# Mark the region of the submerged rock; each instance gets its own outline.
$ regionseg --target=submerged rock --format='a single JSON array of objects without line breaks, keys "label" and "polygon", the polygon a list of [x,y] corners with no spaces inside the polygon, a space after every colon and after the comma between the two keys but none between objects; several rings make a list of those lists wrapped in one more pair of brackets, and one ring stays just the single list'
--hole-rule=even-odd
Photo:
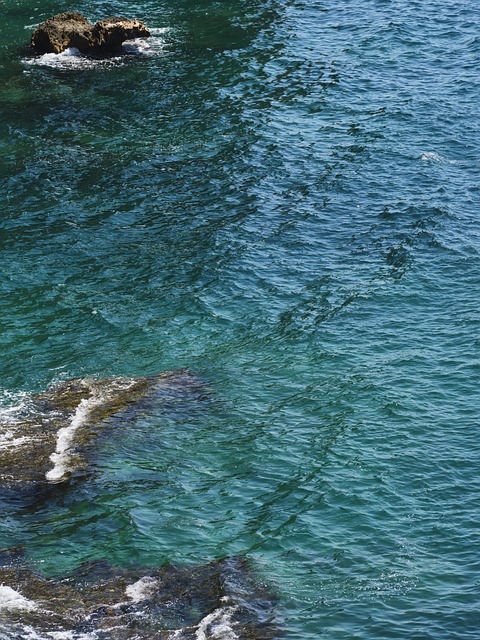
[{"label": "submerged rock", "polygon": [[39,25],[32,35],[31,42],[32,48],[39,53],[60,53],[69,48],[75,48],[84,53],[108,53],[118,51],[126,40],[142,37],[148,37],[150,33],[147,27],[140,21],[135,19],[131,20],[123,17],[112,17],[98,22],[93,25],[83,16],[77,12],[66,12],[56,15]]},{"label": "submerged rock", "polygon": [[124,640],[140,638],[144,640],[215,640],[271,640],[277,636],[278,629],[273,622],[275,601],[271,591],[255,579],[245,559],[232,557],[195,567],[162,566],[139,569],[118,569],[102,561],[83,564],[73,575],[49,579],[27,568],[16,550],[0,552],[0,627],[8,634],[4,637],[19,639],[64,633],[74,637],[89,634],[96,638]]},{"label": "submerged rock", "polygon": [[[56,484],[66,483],[70,478],[78,476],[85,472],[92,454],[92,446],[98,436],[107,429],[115,428],[128,416],[152,404],[181,404],[193,398],[205,398],[207,393],[204,384],[193,374],[187,370],[178,370],[157,375],[139,378],[78,379],[55,384],[45,392],[35,395],[15,414],[9,414],[8,419],[0,423],[0,494],[13,497],[29,494],[37,494]],[[115,416],[122,416],[122,421],[114,420]]]}]

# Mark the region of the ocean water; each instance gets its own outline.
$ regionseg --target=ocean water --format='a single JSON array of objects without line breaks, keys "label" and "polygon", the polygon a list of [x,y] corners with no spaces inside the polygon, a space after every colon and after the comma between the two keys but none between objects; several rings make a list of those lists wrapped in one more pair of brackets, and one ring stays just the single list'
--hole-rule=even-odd
[{"label": "ocean water", "polygon": [[143,563],[205,563],[231,555],[246,557],[278,596],[278,623],[286,640],[342,639],[475,640],[480,636],[480,462],[479,425],[480,345],[479,118],[480,8],[474,0],[201,0],[81,1],[74,7],[93,21],[114,14],[142,18],[154,33],[147,42],[131,42],[123,55],[96,62],[74,53],[33,57],[24,49],[35,25],[67,7],[58,3],[4,0],[0,28],[0,256],[0,405],[6,422],[20,402],[54,382],[84,376],[142,376],[186,366],[211,389],[211,401],[145,411],[101,443],[95,476],[33,509],[19,503],[0,504],[0,547],[25,547],[30,564],[47,576],[72,571],[84,561],[100,559],[125,567]]}]

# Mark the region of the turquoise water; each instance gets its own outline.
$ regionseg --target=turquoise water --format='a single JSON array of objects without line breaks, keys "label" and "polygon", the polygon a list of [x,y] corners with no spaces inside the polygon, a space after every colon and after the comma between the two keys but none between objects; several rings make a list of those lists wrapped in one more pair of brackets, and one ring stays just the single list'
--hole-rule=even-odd
[{"label": "turquoise water", "polygon": [[82,376],[141,376],[186,366],[206,381],[212,391],[211,402],[142,413],[101,444],[95,477],[33,510],[12,504],[0,506],[0,547],[26,546],[31,564],[51,576],[98,557],[124,566],[143,562],[197,563],[236,554],[250,558],[260,576],[278,592],[278,618],[286,639],[477,639],[480,632],[479,489],[480,276],[479,189],[479,9],[473,0],[239,1],[80,2],[74,7],[93,21],[110,14],[136,16],[155,30],[149,48],[127,58],[87,64],[79,58],[30,59],[23,49],[35,25],[66,7],[25,1],[3,3],[0,29],[1,277],[0,283],[1,401],[4,411],[52,382]]}]

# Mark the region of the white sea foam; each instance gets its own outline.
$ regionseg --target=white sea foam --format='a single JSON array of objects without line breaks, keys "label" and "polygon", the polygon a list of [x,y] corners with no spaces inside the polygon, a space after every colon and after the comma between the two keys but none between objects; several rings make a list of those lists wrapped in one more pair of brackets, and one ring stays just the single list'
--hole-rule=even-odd
[{"label": "white sea foam", "polygon": [[69,68],[83,66],[83,56],[78,49],[72,47],[67,49],[63,52],[58,54],[52,53],[47,53],[37,58],[25,59],[24,62],[30,65],[48,66],[52,67]]},{"label": "white sea foam", "polygon": [[36,603],[26,598],[9,586],[1,584],[0,587],[0,611],[30,611],[36,609],[37,607]]},{"label": "white sea foam", "polygon": [[78,406],[69,424],[58,431],[57,436],[56,451],[50,456],[50,460],[54,463],[54,467],[46,473],[46,480],[53,482],[57,482],[62,480],[71,468],[71,449],[73,444],[76,431],[87,422],[91,410],[101,402],[101,397],[93,396],[87,399],[83,399]]},{"label": "white sea foam", "polygon": [[201,620],[197,628],[195,636],[197,640],[237,640],[238,636],[233,629],[231,618],[236,608],[232,606],[223,608],[219,608],[214,611]]},{"label": "white sea foam", "polygon": [[[25,408],[25,402],[26,394],[19,395],[4,391],[0,399],[0,403],[4,400],[10,402],[9,406],[0,406],[0,450],[18,447],[29,441],[29,438],[21,434],[22,421],[19,417]],[[11,405],[12,400],[15,402]]]},{"label": "white sea foam", "polygon": [[158,28],[156,29],[150,29],[151,36],[146,38],[140,38],[127,41],[123,43],[122,48],[125,53],[150,56],[159,54],[165,49],[165,42],[162,36],[169,30],[165,28],[162,29]]},{"label": "white sea foam", "polygon": [[140,579],[136,582],[131,585],[127,585],[125,592],[127,596],[133,603],[137,603],[147,599],[152,596],[158,581],[152,577],[146,576]]},{"label": "white sea foam", "polygon": [[452,164],[456,164],[456,160],[450,160],[433,151],[421,153],[420,160],[426,162],[436,162]]},{"label": "white sea foam", "polygon": [[163,35],[169,31],[169,29],[168,27],[164,27],[162,28],[149,28],[149,30],[152,38],[153,37],[157,36],[161,36]]},{"label": "white sea foam", "polygon": [[47,53],[38,57],[30,58],[24,58],[23,63],[31,67],[39,66],[55,68],[61,70],[78,70],[91,69],[99,67],[112,66],[118,65],[122,59],[121,55],[98,58],[88,56],[83,54],[77,49],[72,47],[58,54],[54,53]]}]

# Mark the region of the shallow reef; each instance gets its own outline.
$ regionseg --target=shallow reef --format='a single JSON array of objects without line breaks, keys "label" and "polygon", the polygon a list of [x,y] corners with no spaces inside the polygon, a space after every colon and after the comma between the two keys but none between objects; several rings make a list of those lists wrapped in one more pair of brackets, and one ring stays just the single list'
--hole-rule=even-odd
[{"label": "shallow reef", "polygon": [[114,567],[103,561],[84,563],[72,575],[47,578],[27,567],[21,549],[0,550],[0,638],[49,637],[49,634],[68,633],[74,638],[90,634],[99,639],[127,640],[136,638],[149,639],[203,640],[218,638],[225,640],[271,640],[278,637],[278,628],[274,620],[275,598],[270,589],[256,580],[247,560],[234,556],[199,566],[183,567],[169,565],[128,569]]},{"label": "shallow reef", "polygon": [[120,428],[128,415],[142,410],[152,404],[179,403],[196,398],[207,398],[208,390],[201,380],[188,370],[182,369],[156,375],[137,378],[120,377],[103,379],[85,378],[61,382],[52,386],[44,392],[33,396],[21,406],[16,414],[10,414],[7,420],[0,424],[0,497],[37,496],[86,473],[95,451],[94,445],[97,438],[112,429]]}]

